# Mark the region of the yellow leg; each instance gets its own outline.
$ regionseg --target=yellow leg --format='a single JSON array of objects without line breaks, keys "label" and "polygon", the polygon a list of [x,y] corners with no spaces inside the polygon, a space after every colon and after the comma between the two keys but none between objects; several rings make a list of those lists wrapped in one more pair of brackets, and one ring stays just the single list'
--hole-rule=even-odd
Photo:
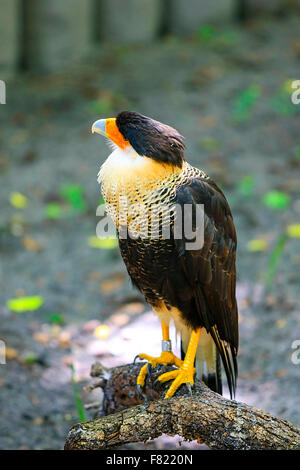
[{"label": "yellow leg", "polygon": [[200,336],[201,332],[201,328],[198,329],[192,331],[187,351],[183,362],[181,366],[176,370],[162,374],[159,378],[159,382],[165,382],[169,380],[174,379],[172,384],[168,390],[165,398],[171,398],[177,390],[181,385],[185,383],[191,386],[194,384],[194,377],[195,371],[194,365],[195,357]]},{"label": "yellow leg", "polygon": [[163,341],[168,341],[170,340],[169,335],[169,325],[165,323],[162,320],[161,325],[162,329]]},{"label": "yellow leg", "polygon": [[171,350],[171,342],[169,336],[169,327],[170,326],[163,322],[161,323],[162,329],[162,333],[163,339],[162,346],[163,344],[163,349],[159,357],[153,357],[146,354],[140,354],[137,356],[141,359],[145,359],[149,362],[143,366],[140,371],[137,380],[137,386],[143,387],[145,383],[146,378],[148,369],[148,364],[151,364],[152,368],[160,364],[165,365],[174,365],[180,367],[183,363],[183,361],[175,356]]}]

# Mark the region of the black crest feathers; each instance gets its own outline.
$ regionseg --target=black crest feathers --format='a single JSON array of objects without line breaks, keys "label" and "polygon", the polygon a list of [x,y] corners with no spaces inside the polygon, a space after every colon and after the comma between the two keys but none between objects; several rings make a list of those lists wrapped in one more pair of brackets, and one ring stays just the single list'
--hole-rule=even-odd
[{"label": "black crest feathers", "polygon": [[119,113],[116,119],[116,123],[119,130],[125,139],[129,141],[131,145],[139,155],[142,155],[163,163],[169,163],[181,168],[184,160],[184,152],[185,146],[183,136],[179,134],[177,130],[171,127],[136,112],[130,111],[124,111]]}]

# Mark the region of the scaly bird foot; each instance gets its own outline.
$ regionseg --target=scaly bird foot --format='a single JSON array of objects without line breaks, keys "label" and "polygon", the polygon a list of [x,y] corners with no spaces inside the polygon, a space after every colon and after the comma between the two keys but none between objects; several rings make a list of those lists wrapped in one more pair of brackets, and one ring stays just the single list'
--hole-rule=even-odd
[{"label": "scaly bird foot", "polygon": [[178,367],[182,367],[183,361],[177,357],[170,351],[163,351],[159,357],[153,357],[146,354],[139,354],[138,357],[142,360],[146,360],[149,362],[143,366],[140,371],[137,380],[137,386],[144,387],[146,377],[149,372],[149,365],[155,367],[160,364],[165,365],[174,365]]},{"label": "scaly bird foot", "polygon": [[171,398],[182,384],[186,384],[188,388],[190,395],[191,393],[191,388],[194,383],[194,375],[196,371],[193,365],[187,364],[183,362],[179,369],[165,373],[159,376],[158,379],[161,382],[165,382],[174,379],[172,384],[166,393],[165,398]]}]

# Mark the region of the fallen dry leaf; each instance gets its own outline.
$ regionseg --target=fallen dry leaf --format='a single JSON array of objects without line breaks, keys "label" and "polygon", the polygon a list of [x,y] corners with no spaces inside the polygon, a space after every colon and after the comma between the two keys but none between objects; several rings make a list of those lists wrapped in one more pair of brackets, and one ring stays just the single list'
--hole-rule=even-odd
[{"label": "fallen dry leaf", "polygon": [[18,357],[18,353],[16,349],[8,347],[6,347],[5,352],[6,359],[14,359]]},{"label": "fallen dry leaf", "polygon": [[65,331],[60,333],[58,338],[59,346],[63,348],[71,346],[70,345],[71,336],[70,333]]},{"label": "fallen dry leaf", "polygon": [[100,291],[106,293],[110,292],[117,289],[120,289],[123,285],[125,278],[124,274],[120,273],[118,273],[103,281],[100,285]]},{"label": "fallen dry leaf", "polygon": [[32,422],[33,425],[35,426],[42,425],[44,421],[43,417],[36,417]]},{"label": "fallen dry leaf", "polygon": [[42,344],[46,344],[49,343],[50,339],[50,337],[47,333],[41,332],[36,332],[35,334],[34,332],[33,339],[36,341]]},{"label": "fallen dry leaf", "polygon": [[32,394],[30,394],[29,397],[31,401],[35,406],[39,405],[40,402],[39,401],[36,395]]},{"label": "fallen dry leaf", "polygon": [[17,297],[21,297],[25,295],[25,290],[20,288],[18,289],[16,289],[15,294]]},{"label": "fallen dry leaf", "polygon": [[117,314],[113,314],[110,318],[110,321],[114,324],[120,327],[121,327],[127,324],[130,318],[129,315],[128,315],[124,313],[115,313]]},{"label": "fallen dry leaf", "polygon": [[278,319],[276,322],[276,327],[280,329],[284,327],[285,326],[287,322],[286,319],[285,319],[281,318],[283,319]]},{"label": "fallen dry leaf", "polygon": [[40,243],[33,239],[29,237],[24,237],[22,241],[25,248],[29,251],[35,252],[39,252],[43,251],[43,247]]},{"label": "fallen dry leaf", "polygon": [[281,377],[282,377],[286,376],[287,372],[287,370],[285,369],[281,369],[276,371],[276,376],[280,378]]}]

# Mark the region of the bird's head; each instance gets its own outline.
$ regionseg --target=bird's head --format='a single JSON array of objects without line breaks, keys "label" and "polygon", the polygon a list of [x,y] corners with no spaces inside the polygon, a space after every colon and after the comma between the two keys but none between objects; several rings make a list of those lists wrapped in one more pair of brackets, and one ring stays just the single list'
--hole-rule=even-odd
[{"label": "bird's head", "polygon": [[106,137],[124,152],[135,151],[139,156],[150,158],[158,162],[166,164],[170,164],[181,168],[184,161],[184,148],[185,150],[184,138],[173,128],[136,112],[130,111],[122,111],[115,118],[101,119],[96,121],[92,126],[92,132],[104,135]]}]

